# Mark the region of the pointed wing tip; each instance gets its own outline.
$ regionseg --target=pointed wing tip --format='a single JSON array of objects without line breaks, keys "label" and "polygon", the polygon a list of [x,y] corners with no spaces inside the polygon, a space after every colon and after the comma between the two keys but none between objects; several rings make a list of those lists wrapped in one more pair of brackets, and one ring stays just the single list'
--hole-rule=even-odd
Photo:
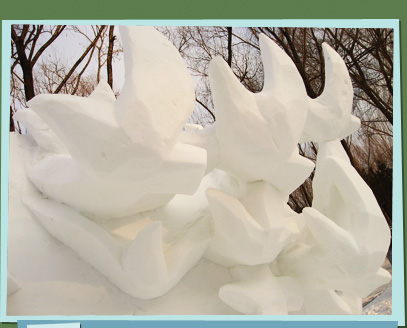
[{"label": "pointed wing tip", "polygon": [[353,133],[359,129],[361,125],[361,120],[357,117],[353,115],[350,115],[349,126],[348,124],[348,129],[349,135]]},{"label": "pointed wing tip", "polygon": [[260,47],[261,49],[262,45],[265,45],[271,43],[275,43],[273,42],[269,42],[272,40],[268,37],[263,33],[262,33],[260,34],[259,35],[259,41]]},{"label": "pointed wing tip", "polygon": [[210,62],[209,68],[209,72],[216,70],[223,69],[225,68],[225,65],[228,66],[226,62],[222,57],[218,56],[215,56]]},{"label": "pointed wing tip", "polygon": [[286,55],[284,51],[284,50],[281,49],[276,42],[266,35],[264,34],[260,34],[259,37],[259,43],[261,51],[263,51],[267,49],[273,53],[274,54],[282,54]]},{"label": "pointed wing tip", "polygon": [[322,45],[323,50],[324,50],[328,51],[333,50],[331,46],[326,42],[323,42]]},{"label": "pointed wing tip", "polygon": [[327,68],[327,63],[331,63],[333,62],[341,64],[345,66],[346,68],[346,65],[343,59],[337,51],[328,44],[329,43],[324,42],[323,44],[322,42],[323,55],[326,62],[325,65],[326,70]]},{"label": "pointed wing tip", "polygon": [[350,118],[350,124],[354,126],[357,126],[359,128],[361,124],[361,120],[357,117],[355,115],[351,115]]},{"label": "pointed wing tip", "polygon": [[61,98],[65,100],[69,97],[76,97],[74,96],[62,94],[39,94],[27,102],[27,106],[35,113],[39,115],[42,119],[44,114],[53,112],[48,109],[51,107],[57,107],[65,102],[61,100]]},{"label": "pointed wing tip", "polygon": [[339,139],[343,139],[357,131],[360,128],[361,124],[361,120],[357,117],[351,114],[349,117],[348,123],[345,127],[341,132],[339,136]]},{"label": "pointed wing tip", "polygon": [[20,109],[13,113],[13,119],[18,120],[16,121],[21,121],[25,119],[29,114],[30,116],[29,108],[22,108],[24,109]]},{"label": "pointed wing tip", "polygon": [[[218,56],[212,59],[209,66],[209,77],[212,89],[213,92],[218,94],[225,95],[231,92],[232,94],[235,92],[239,93],[244,92],[245,88],[241,83],[227,63],[222,57]],[[215,109],[216,107],[216,99],[215,101]]]},{"label": "pointed wing tip", "polygon": [[50,95],[44,94],[40,94],[38,95],[37,95],[28,101],[27,104],[28,108],[32,109],[32,107],[36,107],[37,105],[43,101],[44,101],[44,97],[46,100],[47,96],[51,96]]},{"label": "pointed wing tip", "polygon": [[328,58],[332,56],[339,56],[339,55],[327,42],[323,42],[322,45],[323,53],[325,58],[328,57]]}]

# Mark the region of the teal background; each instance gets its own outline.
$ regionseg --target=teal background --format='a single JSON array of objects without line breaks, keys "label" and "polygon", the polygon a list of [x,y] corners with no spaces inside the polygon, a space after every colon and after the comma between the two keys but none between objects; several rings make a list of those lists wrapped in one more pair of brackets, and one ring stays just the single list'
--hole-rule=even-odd
[{"label": "teal background", "polygon": [[[129,1],[119,0],[111,1],[101,0],[97,1],[71,0],[69,2],[22,0],[15,2],[3,0],[0,5],[0,19],[5,20],[86,20],[86,24],[91,20],[108,20],[139,19],[156,20],[160,19],[173,20],[182,19],[195,20],[189,25],[204,25],[206,19],[219,19],[223,21],[230,19],[363,19],[399,19],[401,47],[401,123],[403,131],[406,131],[407,112],[403,87],[407,82],[407,11],[407,1],[401,0],[376,1],[378,0],[363,1],[347,0],[332,2],[318,0],[312,1],[288,1],[254,0],[250,1],[234,0],[226,0],[184,1],[176,0],[168,1],[160,0],[148,1]],[[82,327],[128,327],[132,326],[151,327],[161,326],[172,327],[191,327],[223,326],[244,327],[253,326],[253,322],[248,321],[236,322],[225,321],[223,317],[221,322],[162,321],[156,322],[141,321],[130,323],[121,320],[120,325],[111,321],[105,322],[83,321]],[[329,327],[356,326],[355,322],[306,322],[281,322],[277,325],[262,321],[256,321],[254,325],[267,327]],[[358,322],[357,326],[372,327],[394,327],[398,325],[393,322]],[[15,323],[11,324],[1,323],[0,327],[17,327]],[[405,154],[407,145],[404,143],[400,146]],[[399,177],[405,187],[406,176]],[[27,322],[19,322],[19,327],[26,327]],[[7,127],[8,122],[1,122]],[[404,207],[404,218],[407,211]],[[404,245],[404,241],[400,241],[400,245]],[[405,232],[405,227],[399,226]],[[403,168],[405,160],[403,155]],[[173,25],[178,25],[174,20]],[[386,319],[381,316],[380,320]]]}]

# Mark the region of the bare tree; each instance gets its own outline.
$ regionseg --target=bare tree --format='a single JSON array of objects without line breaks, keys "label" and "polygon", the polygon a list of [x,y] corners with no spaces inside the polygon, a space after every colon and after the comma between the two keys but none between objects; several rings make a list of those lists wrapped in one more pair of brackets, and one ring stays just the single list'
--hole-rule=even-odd
[{"label": "bare tree", "polygon": [[[16,65],[20,65],[23,76],[21,80],[23,81],[24,85],[25,96],[27,101],[31,99],[35,96],[34,87],[33,68],[42,54],[59,36],[65,28],[67,26],[59,25],[49,30],[45,30],[43,25],[11,25],[12,53],[12,57],[11,74],[17,75],[15,72]],[[41,35],[46,33],[50,33],[51,35],[46,42],[44,42],[40,48],[36,50],[37,43]]]},{"label": "bare tree", "polygon": [[[37,94],[44,93],[63,93],[82,96],[88,96],[100,80],[100,73],[103,66],[107,65],[107,76],[109,84],[113,86],[113,76],[112,61],[122,50],[118,42],[114,43],[115,39],[113,25],[109,29],[106,25],[98,26],[90,26],[93,35],[86,31],[87,27],[72,26],[16,25],[12,29],[12,40],[11,44],[12,50],[10,89],[11,104],[10,115],[10,131],[18,130],[20,133],[19,125],[13,121],[13,113],[19,108],[27,106],[27,102]],[[88,42],[83,51],[73,63],[54,52],[51,46],[64,30],[72,38],[84,37]],[[98,63],[96,76],[88,73],[89,69],[92,65],[95,53],[97,56]],[[108,43],[105,41],[109,37]],[[44,58],[44,53],[48,54]]]},{"label": "bare tree", "polygon": [[[65,59],[59,56],[55,53],[54,53],[39,64],[35,76],[35,90],[36,94],[48,94],[55,93],[55,90],[59,89],[59,93],[82,96],[84,97],[90,95],[97,83],[95,75],[84,75],[85,70],[89,65],[91,57],[90,56],[79,73],[75,71],[71,72],[72,64]],[[68,73],[70,73],[69,77],[67,79]]]},{"label": "bare tree", "polygon": [[[48,29],[44,28],[44,25],[13,25],[11,28],[11,45],[12,51],[10,72],[12,77],[12,95],[15,91],[14,89],[16,83],[21,82],[23,86],[25,98],[25,101],[32,99],[35,95],[33,70],[40,57],[43,53],[60,35],[65,28],[65,25],[59,25]],[[14,110],[11,107],[10,114],[10,127],[11,131],[14,131],[14,122],[12,122],[12,118]],[[45,35],[50,34],[49,38],[41,45],[38,44],[40,37]],[[17,64],[21,68],[22,78],[16,71]]]}]

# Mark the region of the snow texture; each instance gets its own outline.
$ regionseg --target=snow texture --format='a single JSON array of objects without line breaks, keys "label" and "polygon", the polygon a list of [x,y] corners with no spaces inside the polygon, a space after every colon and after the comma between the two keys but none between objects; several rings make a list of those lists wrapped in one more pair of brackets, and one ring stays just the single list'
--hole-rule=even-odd
[{"label": "snow texture", "polygon": [[[360,121],[351,114],[353,91],[345,64],[334,50],[324,44],[326,83],[323,94],[316,99],[309,99],[299,74],[290,58],[266,36],[259,36],[265,74],[264,89],[255,95],[244,88],[223,59],[214,58],[210,66],[209,75],[217,118],[216,124],[204,128],[186,123],[194,107],[193,82],[181,57],[173,45],[152,27],[122,27],[126,77],[123,91],[117,100],[106,81],[102,81],[88,98],[65,95],[40,95],[29,101],[29,108],[19,111],[15,117],[30,130],[30,135],[11,135],[9,245],[8,314],[267,314],[362,314],[362,299],[378,287],[389,282],[392,276],[382,267],[390,241],[390,231],[372,192],[353,168],[339,140],[355,131]],[[311,140],[319,143],[313,188],[314,198],[313,205],[298,215],[287,206],[288,195],[302,184],[314,169],[314,163],[299,155],[297,143]],[[78,293],[84,299],[80,302],[72,302]]]},{"label": "snow texture", "polygon": [[124,90],[117,100],[107,83],[102,81],[90,97],[86,98],[67,95],[40,95],[29,101],[29,107],[36,115],[25,115],[25,121],[35,129],[38,115],[43,121],[42,125],[48,125],[69,151],[69,154],[49,156],[31,166],[27,173],[30,179],[39,190],[46,195],[73,207],[93,217],[103,219],[126,216],[134,213],[153,209],[165,204],[176,194],[192,194],[197,189],[206,169],[206,151],[201,148],[178,142],[180,131],[192,112],[195,98],[192,80],[180,56],[169,42],[158,32],[152,28],[143,27],[135,29],[123,29],[122,34],[125,53],[126,74]]}]

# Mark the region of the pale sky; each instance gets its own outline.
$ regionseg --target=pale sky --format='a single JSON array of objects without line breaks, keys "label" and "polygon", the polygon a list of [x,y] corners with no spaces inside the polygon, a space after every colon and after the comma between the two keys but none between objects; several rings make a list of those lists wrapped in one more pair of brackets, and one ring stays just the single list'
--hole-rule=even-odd
[{"label": "pale sky", "polygon": [[[65,30],[47,49],[42,55],[42,60],[46,60],[46,56],[57,56],[64,59],[67,63],[74,64],[78,58],[82,55],[84,51],[90,43],[85,37],[80,34],[73,31],[67,31]],[[113,78],[115,91],[121,90],[124,82],[124,64],[121,53],[121,59],[115,59],[113,63]],[[86,74],[94,73],[96,76],[97,66],[97,55],[95,51],[91,62],[85,73]],[[90,26],[82,25],[76,25],[83,31],[87,33],[92,40],[93,38],[93,32]],[[101,73],[101,77],[105,79],[107,75],[106,66],[103,66]],[[115,27],[114,33],[119,41],[120,40],[120,36],[118,27]],[[77,71],[79,72],[86,62],[88,57],[86,57],[78,68]],[[49,34],[44,37],[48,38]]]}]

